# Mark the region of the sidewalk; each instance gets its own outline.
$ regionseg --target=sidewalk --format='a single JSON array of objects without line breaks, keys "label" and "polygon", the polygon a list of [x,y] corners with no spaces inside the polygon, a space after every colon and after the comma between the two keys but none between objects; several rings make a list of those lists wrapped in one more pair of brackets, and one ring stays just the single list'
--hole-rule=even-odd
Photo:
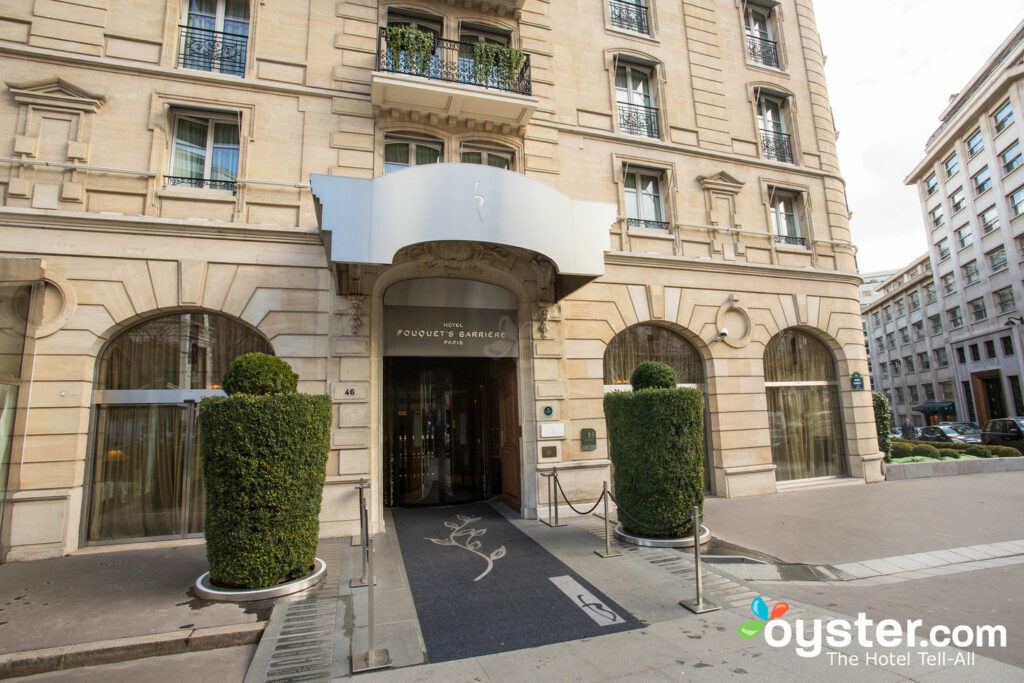
[{"label": "sidewalk", "polygon": [[[520,529],[647,626],[634,631],[438,664],[426,664],[415,609],[393,531],[378,537],[377,640],[403,668],[358,676],[369,681],[654,680],[665,678],[800,680],[1021,680],[1022,670],[980,655],[970,667],[954,667],[952,661],[859,665],[830,663],[827,650],[813,660],[797,656],[794,647],[770,648],[761,635],[747,641],[736,630],[751,618],[750,601],[760,595],[770,605],[783,598],[793,606],[784,618],[791,623],[866,612],[872,618],[920,616],[934,592],[929,582],[942,581],[942,591],[955,601],[958,592],[994,600],[1004,585],[1001,608],[1008,613],[1021,594],[1016,574],[984,582],[985,592],[972,587],[971,573],[907,582],[913,602],[901,612],[890,604],[900,593],[843,587],[851,597],[821,598],[822,582],[753,582],[736,575],[728,565],[705,565],[706,595],[725,609],[692,616],[677,601],[693,597],[694,571],[691,552],[617,545],[624,556],[605,560],[592,552],[603,547],[601,519],[572,516],[567,527],[551,528],[538,522],[511,518]],[[348,677],[350,652],[366,649],[366,588],[349,588],[348,579],[358,573],[359,549],[343,538],[322,541],[320,554],[328,563],[329,581],[306,593],[272,602],[239,605],[198,601],[188,593],[195,578],[206,569],[204,546],[83,553],[59,559],[0,565],[0,656],[48,647],[77,646],[77,651],[139,655],[152,641],[187,653],[45,674],[40,679],[236,681],[247,668],[246,681],[323,680]],[[1022,539],[1022,472],[806,490],[761,497],[707,502],[706,521],[718,538],[789,562],[850,563],[899,554]],[[253,638],[265,629],[259,646],[237,647],[239,638]],[[887,653],[853,646],[841,649],[843,655]],[[222,649],[188,653],[189,643]],[[96,644],[111,639],[120,644],[121,650]],[[968,509],[971,515],[953,515],[956,509]],[[886,596],[878,604],[864,598]]]}]

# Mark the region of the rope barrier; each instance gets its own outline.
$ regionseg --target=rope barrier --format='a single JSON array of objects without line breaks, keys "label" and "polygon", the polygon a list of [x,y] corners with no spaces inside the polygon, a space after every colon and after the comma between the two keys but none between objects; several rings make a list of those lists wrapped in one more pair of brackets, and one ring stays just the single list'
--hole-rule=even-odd
[{"label": "rope barrier", "polygon": [[583,512],[579,511],[570,501],[562,488],[556,472],[554,476],[554,480],[558,490],[561,493],[562,497],[573,511],[580,515],[590,515],[597,507],[601,502],[605,494],[604,490],[601,495],[590,510]]},{"label": "rope barrier", "polygon": [[661,534],[676,531],[682,531],[694,523],[690,520],[667,528],[655,528],[644,524],[628,513],[615,498],[609,490],[604,490],[591,508],[584,512],[579,510],[570,502],[561,485],[558,477],[557,468],[551,473],[541,473],[541,476],[553,478],[556,488],[555,497],[560,494],[572,511],[580,515],[589,515],[593,513],[606,495],[615,503],[618,512],[628,519],[635,526],[649,532]]}]

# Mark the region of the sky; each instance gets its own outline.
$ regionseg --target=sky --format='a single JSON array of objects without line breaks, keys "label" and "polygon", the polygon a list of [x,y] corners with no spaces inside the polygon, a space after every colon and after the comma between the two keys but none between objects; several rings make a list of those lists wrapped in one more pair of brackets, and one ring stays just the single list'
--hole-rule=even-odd
[{"label": "sky", "polygon": [[928,250],[918,192],[903,180],[923,158],[925,142],[939,125],[939,117],[952,94],[962,89],[1024,17],[1023,0],[815,0],[815,14],[826,60],[826,77],[837,130],[840,167],[847,184],[853,240],[858,249],[858,268],[864,273],[901,268]]}]

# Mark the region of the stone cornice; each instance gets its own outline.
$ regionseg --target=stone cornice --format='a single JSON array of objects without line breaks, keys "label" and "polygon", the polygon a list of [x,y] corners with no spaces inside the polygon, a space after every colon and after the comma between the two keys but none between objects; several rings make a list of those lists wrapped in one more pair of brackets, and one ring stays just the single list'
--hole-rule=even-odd
[{"label": "stone cornice", "polygon": [[675,256],[642,254],[615,251],[605,252],[605,265],[614,265],[723,273],[747,276],[756,276],[843,283],[858,286],[864,282],[859,275],[853,273],[763,264],[742,264]]},{"label": "stone cornice", "polygon": [[318,228],[297,228],[287,229],[251,224],[235,224],[210,221],[172,219],[137,216],[123,216],[78,212],[0,207],[0,226],[49,230],[67,230],[108,233],[131,234],[143,236],[187,237],[194,239],[220,239],[317,245],[323,245]]}]

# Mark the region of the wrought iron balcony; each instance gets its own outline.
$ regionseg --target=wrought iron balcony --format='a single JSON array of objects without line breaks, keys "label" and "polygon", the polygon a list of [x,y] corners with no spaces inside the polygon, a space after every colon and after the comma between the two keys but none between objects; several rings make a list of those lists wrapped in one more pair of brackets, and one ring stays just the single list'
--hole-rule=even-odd
[{"label": "wrought iron balcony", "polygon": [[756,63],[775,68],[779,68],[779,62],[776,42],[748,34],[747,39],[748,49],[751,61]]},{"label": "wrought iron balcony", "polygon": [[618,104],[619,124],[620,130],[625,133],[655,138],[660,137],[658,123],[657,108],[619,102]]},{"label": "wrought iron balcony", "polygon": [[774,241],[778,243],[801,246],[806,246],[807,240],[805,237],[775,234]]},{"label": "wrought iron balcony", "polygon": [[669,223],[664,221],[659,221],[635,218],[628,218],[627,221],[629,227],[638,227],[668,231],[669,227]]},{"label": "wrought iron balcony", "polygon": [[248,36],[244,35],[219,32],[211,30],[186,26],[181,26],[178,56],[178,67],[216,72],[243,77],[245,72]]},{"label": "wrought iron balcony", "polygon": [[233,193],[237,190],[237,182],[232,180],[224,180],[175,176],[165,176],[165,181],[168,186],[182,186],[196,188],[204,188],[220,190],[227,190]]},{"label": "wrought iron balcony", "polygon": [[609,7],[610,21],[613,26],[643,34],[650,34],[648,19],[648,9],[645,5],[625,0],[609,0]]},{"label": "wrought iron balcony", "polygon": [[762,147],[765,158],[786,163],[793,163],[793,157],[790,136],[787,134],[765,129],[760,130]]},{"label": "wrought iron balcony", "polygon": [[478,62],[475,57],[474,44],[435,38],[433,54],[418,55],[406,50],[397,50],[391,47],[387,34],[387,27],[379,30],[377,61],[377,70],[423,77],[428,79],[472,85],[530,96],[532,89],[530,55],[525,53],[522,66],[514,73],[510,73],[499,65],[485,65]]}]

